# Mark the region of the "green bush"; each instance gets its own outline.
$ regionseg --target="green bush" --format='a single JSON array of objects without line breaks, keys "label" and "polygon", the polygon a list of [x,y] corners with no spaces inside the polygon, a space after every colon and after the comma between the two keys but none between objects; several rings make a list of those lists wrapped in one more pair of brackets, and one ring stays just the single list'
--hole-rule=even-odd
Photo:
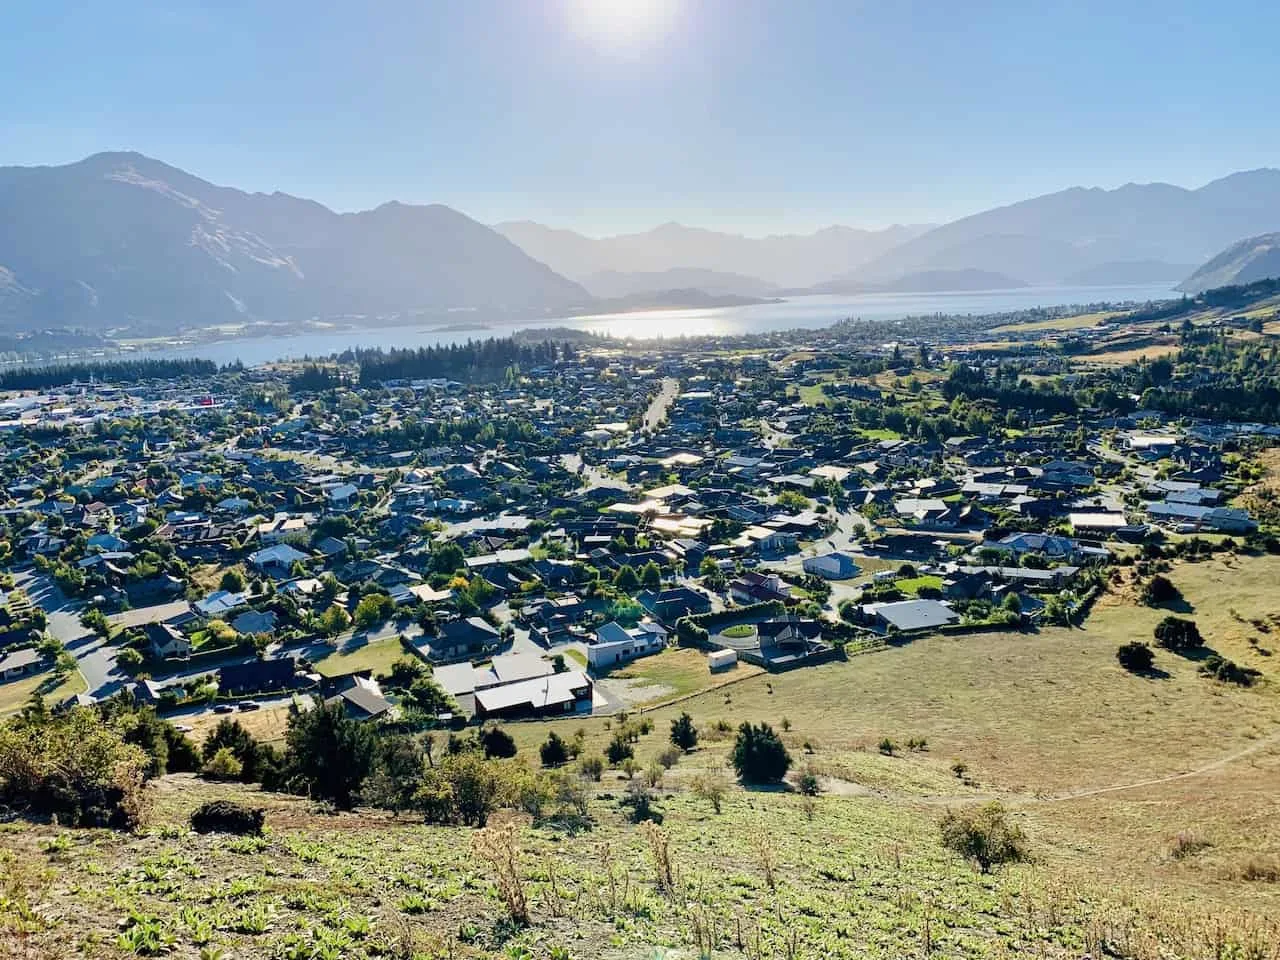
[{"label": "green bush", "polygon": [[1003,809],[997,801],[975,809],[957,813],[949,811],[943,818],[940,825],[942,842],[945,847],[973,862],[982,873],[987,873],[996,865],[1024,860],[1026,856],[1024,835],[1020,829],[1006,821]]}]

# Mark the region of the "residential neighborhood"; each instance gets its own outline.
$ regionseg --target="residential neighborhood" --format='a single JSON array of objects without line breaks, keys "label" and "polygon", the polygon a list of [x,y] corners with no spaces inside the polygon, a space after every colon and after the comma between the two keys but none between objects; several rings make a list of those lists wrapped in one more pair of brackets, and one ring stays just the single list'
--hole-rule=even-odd
[{"label": "residential neighborhood", "polygon": [[[1256,537],[1259,521],[1233,499],[1242,452],[1274,443],[1275,427],[1179,420],[1157,410],[1136,410],[1098,426],[1083,416],[1018,414],[1018,429],[981,431],[991,414],[974,405],[971,425],[905,419],[903,377],[913,376],[912,398],[950,389],[934,372],[947,358],[907,360],[899,343],[844,351],[833,344],[720,353],[654,348],[638,351],[545,342],[525,349],[537,362],[493,381],[465,382],[444,375],[370,380],[338,365],[212,372],[189,381],[75,382],[0,400],[5,502],[0,510],[7,561],[0,677],[75,704],[129,690],[182,717],[267,700],[281,712],[337,698],[360,720],[433,725],[621,711],[689,691],[689,680],[670,681],[672,657],[701,656],[708,688],[744,669],[791,670],[931,634],[1071,622],[1083,617],[1112,565],[1150,543],[1186,537]],[[984,367],[960,344],[950,362]]]}]

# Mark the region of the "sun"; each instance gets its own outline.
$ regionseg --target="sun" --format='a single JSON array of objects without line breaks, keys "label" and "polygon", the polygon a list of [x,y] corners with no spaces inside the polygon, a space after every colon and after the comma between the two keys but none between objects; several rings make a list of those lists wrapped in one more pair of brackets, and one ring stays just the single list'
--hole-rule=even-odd
[{"label": "sun", "polygon": [[606,51],[622,53],[639,51],[656,43],[669,31],[679,11],[680,0],[570,0],[571,9],[570,13],[576,30],[590,43]]}]

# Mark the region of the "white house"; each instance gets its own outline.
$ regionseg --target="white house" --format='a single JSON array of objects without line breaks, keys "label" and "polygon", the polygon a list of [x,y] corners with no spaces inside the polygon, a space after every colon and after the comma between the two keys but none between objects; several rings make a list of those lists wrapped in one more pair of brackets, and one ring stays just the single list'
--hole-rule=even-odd
[{"label": "white house", "polygon": [[588,664],[591,669],[603,669],[644,656],[660,652],[667,647],[668,635],[666,629],[656,622],[644,621],[628,631],[614,620],[597,629],[595,642],[587,647]]},{"label": "white house", "polygon": [[832,552],[824,555],[804,558],[802,566],[805,572],[809,574],[835,580],[847,579],[856,575],[860,569],[852,557],[846,554],[837,552]]}]

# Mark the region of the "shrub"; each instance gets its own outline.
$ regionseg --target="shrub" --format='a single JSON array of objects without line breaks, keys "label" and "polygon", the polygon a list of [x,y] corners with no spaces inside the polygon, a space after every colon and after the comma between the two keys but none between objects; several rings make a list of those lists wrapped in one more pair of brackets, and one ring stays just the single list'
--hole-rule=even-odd
[{"label": "shrub", "polygon": [[605,766],[603,758],[596,756],[582,757],[579,762],[579,769],[582,776],[595,782],[599,782],[603,774]]},{"label": "shrub", "polygon": [[682,713],[679,717],[671,721],[670,741],[675,746],[686,752],[691,751],[696,746],[698,739],[698,731],[691,716],[687,713]]},{"label": "shrub", "polygon": [[1155,628],[1154,635],[1156,642],[1162,647],[1175,652],[1184,653],[1200,648],[1204,643],[1195,621],[1168,615]]},{"label": "shrub", "polygon": [[988,873],[993,866],[1025,859],[1025,837],[1020,829],[1006,821],[1003,809],[997,801],[975,809],[958,813],[949,811],[941,821],[941,838],[944,846],[974,863],[982,873]]},{"label": "shrub", "polygon": [[897,746],[893,740],[885,736],[878,744],[878,749],[881,754],[887,756],[893,756],[897,750]]},{"label": "shrub", "polygon": [[728,783],[724,777],[717,773],[708,773],[698,777],[693,781],[692,789],[695,796],[710,802],[715,813],[721,813],[723,800],[728,790]]},{"label": "shrub", "polygon": [[499,758],[504,759],[513,757],[517,754],[517,749],[514,739],[502,728],[495,726],[487,728],[481,733],[480,740],[486,759]]},{"label": "shrub", "polygon": [[673,746],[665,749],[658,754],[657,761],[664,769],[669,769],[677,764],[683,754],[682,750]]},{"label": "shrub", "polygon": [[1119,647],[1116,656],[1119,663],[1125,670],[1135,673],[1143,673],[1151,670],[1154,662],[1154,654],[1150,647],[1144,643],[1133,641]]},{"label": "shrub", "polygon": [[624,734],[620,732],[614,736],[606,749],[605,754],[610,766],[619,766],[624,760],[634,758],[634,750],[630,742]]},{"label": "shrub", "polygon": [[1144,603],[1150,606],[1172,603],[1182,596],[1176,586],[1165,576],[1157,574],[1142,587],[1141,598]]},{"label": "shrub", "polygon": [[562,765],[569,760],[569,749],[567,744],[556,732],[552,731],[545,742],[540,746],[539,751],[541,763],[544,767],[553,767]]},{"label": "shrub", "polygon": [[310,710],[291,714],[286,734],[286,750],[284,762],[288,779],[296,788],[309,792],[312,797],[332,802],[339,809],[351,809],[355,794],[372,768],[375,747],[373,730],[360,721],[350,718],[339,703],[321,704]]},{"label": "shrub", "polygon": [[1205,659],[1201,665],[1199,671],[1202,675],[1211,677],[1222,682],[1232,683],[1242,686],[1252,686],[1256,679],[1261,675],[1259,671],[1253,668],[1243,667],[1230,660],[1215,654]]},{"label": "shrub", "polygon": [[201,834],[215,832],[242,835],[260,836],[263,830],[265,811],[261,808],[252,808],[229,801],[220,800],[207,802],[192,813],[190,817],[190,824],[193,830]]},{"label": "shrub", "polygon": [[243,771],[243,766],[229,747],[220,747],[202,767],[201,774],[204,778],[217,781],[231,781],[240,779]]},{"label": "shrub", "polygon": [[763,722],[755,726],[745,721],[739,728],[731,758],[731,762],[741,780],[748,783],[777,783],[784,778],[791,764],[791,758],[780,738],[769,725]]}]

